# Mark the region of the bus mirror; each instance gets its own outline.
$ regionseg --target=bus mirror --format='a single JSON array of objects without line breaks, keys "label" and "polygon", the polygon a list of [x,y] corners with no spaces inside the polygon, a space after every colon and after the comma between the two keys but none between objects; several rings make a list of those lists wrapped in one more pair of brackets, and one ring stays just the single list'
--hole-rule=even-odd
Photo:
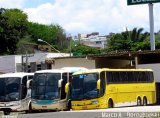
[{"label": "bus mirror", "polygon": [[62,84],[62,80],[61,78],[58,82],[58,87],[60,88]]},{"label": "bus mirror", "polygon": [[69,84],[68,82],[65,86],[65,93],[68,93],[69,88]]},{"label": "bus mirror", "polygon": [[100,78],[97,82],[97,89],[100,90]]},{"label": "bus mirror", "polygon": [[27,83],[27,88],[30,89],[31,89],[32,84],[32,80],[28,80]]}]

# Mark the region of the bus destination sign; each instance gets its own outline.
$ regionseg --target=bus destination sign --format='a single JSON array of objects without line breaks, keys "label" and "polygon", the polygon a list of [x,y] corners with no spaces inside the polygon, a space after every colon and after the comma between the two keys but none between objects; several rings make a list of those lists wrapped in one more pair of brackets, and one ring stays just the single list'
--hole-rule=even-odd
[{"label": "bus destination sign", "polygon": [[127,4],[130,5],[144,4],[151,3],[155,3],[160,2],[160,0],[127,0]]}]

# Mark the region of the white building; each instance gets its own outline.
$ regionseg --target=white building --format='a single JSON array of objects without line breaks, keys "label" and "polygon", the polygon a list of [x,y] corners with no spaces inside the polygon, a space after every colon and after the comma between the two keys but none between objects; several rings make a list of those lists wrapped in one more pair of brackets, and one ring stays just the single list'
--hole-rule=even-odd
[{"label": "white building", "polygon": [[22,71],[29,72],[35,72],[37,70],[47,69],[51,69],[52,68],[51,64],[48,64],[44,61],[47,59],[58,57],[70,56],[68,55],[70,54],[64,53],[34,53],[36,54],[20,55],[12,55],[4,56],[0,56],[0,73],[18,72],[24,72]]},{"label": "white building", "polygon": [[99,33],[97,32],[92,32],[94,33],[83,35],[85,34],[79,34],[78,37],[81,44],[92,47],[98,48],[102,48],[102,49],[106,48],[107,40],[106,36],[99,36]]}]

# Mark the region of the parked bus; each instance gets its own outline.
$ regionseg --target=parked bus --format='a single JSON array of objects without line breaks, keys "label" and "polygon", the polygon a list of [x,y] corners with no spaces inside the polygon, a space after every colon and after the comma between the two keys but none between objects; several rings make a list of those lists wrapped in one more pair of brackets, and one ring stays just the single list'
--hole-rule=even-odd
[{"label": "parked bus", "polygon": [[31,82],[33,77],[33,73],[6,73],[8,74],[4,74],[0,75],[0,111],[3,111],[5,115],[11,114],[9,113],[12,111],[24,111],[28,112],[30,110],[29,107],[31,100]]},{"label": "parked bus", "polygon": [[36,111],[37,110],[63,110],[70,109],[71,105],[70,101],[67,97],[65,90],[65,87],[66,83],[70,81],[72,73],[77,71],[86,70],[86,68],[80,67],[66,67],[64,68],[58,69],[46,70],[36,71],[33,80],[32,92],[31,97],[31,104],[32,110]]},{"label": "parked bus", "polygon": [[[155,83],[152,70],[148,69],[109,69],[106,68],[102,69],[96,69],[79,72],[74,73],[71,82],[71,104],[72,110],[77,110],[98,109],[109,108],[118,107],[128,106],[139,105],[137,106],[144,105],[152,104],[156,103],[156,92]],[[65,88],[68,89],[68,87]]]}]

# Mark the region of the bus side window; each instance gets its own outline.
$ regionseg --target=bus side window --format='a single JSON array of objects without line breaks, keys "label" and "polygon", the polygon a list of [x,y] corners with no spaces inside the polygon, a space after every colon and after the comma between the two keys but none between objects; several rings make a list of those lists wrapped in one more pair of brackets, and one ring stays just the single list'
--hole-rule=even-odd
[{"label": "bus side window", "polygon": [[120,72],[112,72],[112,75],[115,83],[121,83],[121,76]]},{"label": "bus side window", "polygon": [[22,88],[21,99],[25,99],[25,98],[27,94],[27,76],[24,76],[22,79]]},{"label": "bus side window", "polygon": [[154,77],[153,72],[149,72],[148,75],[149,73],[149,81],[152,82],[154,81]]},{"label": "bus side window", "polygon": [[105,91],[106,81],[105,83],[106,77],[106,72],[104,71],[100,73],[100,97],[104,95]]},{"label": "bus side window", "polygon": [[32,87],[32,80],[28,80],[27,83],[27,89],[31,89]]},{"label": "bus side window", "polygon": [[108,84],[116,82],[115,81],[113,72],[107,72],[106,75],[106,83]]},{"label": "bus side window", "polygon": [[139,72],[134,72],[134,82],[139,82]]},{"label": "bus side window", "polygon": [[72,78],[72,74],[74,73],[69,73],[69,78],[68,82],[71,82]]},{"label": "bus side window", "polygon": [[29,80],[33,79],[33,75],[29,75],[28,77],[28,81]]},{"label": "bus side window", "polygon": [[66,84],[68,79],[70,79],[68,77],[68,73],[63,73],[62,76],[62,80],[63,78],[61,85],[61,99],[65,99],[66,98],[65,87]]}]

